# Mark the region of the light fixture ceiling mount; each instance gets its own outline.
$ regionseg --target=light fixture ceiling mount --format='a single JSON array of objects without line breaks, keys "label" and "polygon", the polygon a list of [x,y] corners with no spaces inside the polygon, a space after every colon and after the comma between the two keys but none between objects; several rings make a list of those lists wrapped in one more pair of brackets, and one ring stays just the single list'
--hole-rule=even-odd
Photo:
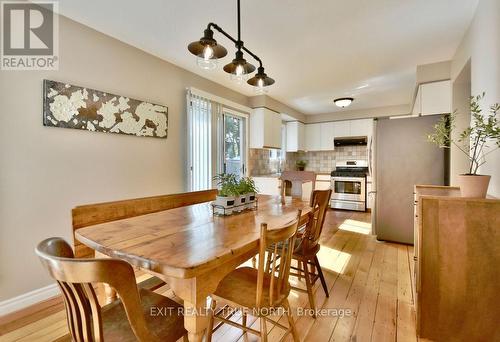
[{"label": "light fixture ceiling mount", "polygon": [[350,97],[343,97],[345,98],[340,98],[334,99],[334,103],[339,107],[344,108],[349,106],[354,100],[354,98]]},{"label": "light fixture ceiling mount", "polygon": [[209,23],[204,31],[204,36],[197,41],[193,42],[188,45],[188,49],[193,55],[197,56],[197,64],[204,69],[215,69],[217,65],[217,60],[227,55],[227,50],[213,38],[213,29],[219,32],[234,43],[237,50],[234,58],[231,63],[224,66],[224,71],[230,74],[232,79],[241,82],[251,73],[255,71],[256,67],[244,59],[243,51],[247,53],[259,63],[258,73],[254,77],[247,81],[247,83],[262,90],[266,86],[272,85],[275,81],[264,73],[264,68],[261,59],[244,46],[241,36],[240,0],[237,0],[237,12],[238,38],[236,39],[231,36],[215,23]]}]

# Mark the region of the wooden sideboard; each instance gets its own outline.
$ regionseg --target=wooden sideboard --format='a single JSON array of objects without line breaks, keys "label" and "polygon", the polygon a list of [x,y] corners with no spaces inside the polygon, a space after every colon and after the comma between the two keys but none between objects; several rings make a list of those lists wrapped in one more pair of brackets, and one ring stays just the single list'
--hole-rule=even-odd
[{"label": "wooden sideboard", "polygon": [[437,341],[500,341],[500,326],[497,321],[500,316],[500,293],[500,199],[476,199],[460,197],[459,187],[415,186],[415,261],[414,294],[417,319],[417,333],[419,337]]}]

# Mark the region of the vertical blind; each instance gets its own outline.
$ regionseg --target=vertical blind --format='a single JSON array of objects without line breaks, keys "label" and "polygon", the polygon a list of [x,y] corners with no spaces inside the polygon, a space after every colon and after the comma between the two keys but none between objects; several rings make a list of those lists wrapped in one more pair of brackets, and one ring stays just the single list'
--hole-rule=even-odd
[{"label": "vertical blind", "polygon": [[188,166],[189,176],[188,183],[190,191],[206,190],[211,188],[212,172],[212,105],[211,101],[188,91],[187,97],[188,113],[188,117],[187,121],[188,127]]}]

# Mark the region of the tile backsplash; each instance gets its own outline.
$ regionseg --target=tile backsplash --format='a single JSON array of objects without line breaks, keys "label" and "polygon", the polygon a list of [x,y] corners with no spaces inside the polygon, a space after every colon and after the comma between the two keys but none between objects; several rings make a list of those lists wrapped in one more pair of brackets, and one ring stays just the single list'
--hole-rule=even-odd
[{"label": "tile backsplash", "polygon": [[[327,173],[334,170],[336,161],[349,160],[367,160],[367,146],[341,146],[332,151],[286,152],[286,159],[282,164],[282,170],[296,170],[295,162],[299,160],[304,160],[308,163],[305,168],[306,171],[323,172]],[[249,158],[249,175],[262,175],[275,173],[279,171],[280,161],[276,159],[270,159],[270,151],[265,149],[250,149]]]},{"label": "tile backsplash", "polygon": [[282,161],[278,159],[271,159],[270,150],[266,149],[255,149],[251,148],[249,151],[249,158],[248,167],[249,175],[255,176],[256,175],[262,175],[271,174],[279,172],[279,166]]}]

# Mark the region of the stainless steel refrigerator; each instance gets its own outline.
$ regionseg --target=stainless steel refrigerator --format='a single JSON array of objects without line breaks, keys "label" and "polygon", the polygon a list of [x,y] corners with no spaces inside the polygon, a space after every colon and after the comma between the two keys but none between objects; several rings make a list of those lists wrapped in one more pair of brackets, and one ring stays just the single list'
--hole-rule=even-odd
[{"label": "stainless steel refrigerator", "polygon": [[445,180],[445,151],[426,141],[426,135],[431,132],[434,124],[440,119],[439,115],[396,119],[379,119],[375,121],[374,138],[370,155],[372,174],[372,194],[374,201],[372,212],[372,229],[378,240],[383,240],[410,244],[414,244],[413,224],[414,220],[413,195],[414,185],[418,184],[433,185],[443,185]]}]

